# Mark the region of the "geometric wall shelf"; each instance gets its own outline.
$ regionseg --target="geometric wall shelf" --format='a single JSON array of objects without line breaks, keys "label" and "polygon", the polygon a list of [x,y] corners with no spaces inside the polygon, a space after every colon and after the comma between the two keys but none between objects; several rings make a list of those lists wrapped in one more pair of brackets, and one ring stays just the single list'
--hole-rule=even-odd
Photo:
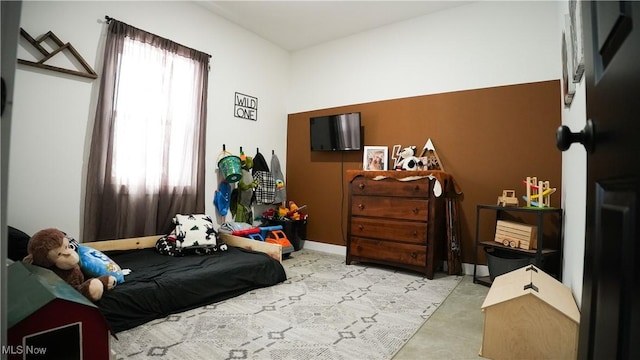
[{"label": "geometric wall shelf", "polygon": [[[41,53],[44,57],[37,62],[28,61],[19,58],[17,63],[45,69],[89,78],[96,79],[97,75],[94,71],[77,51],[70,43],[63,43],[54,33],[50,31],[38,38],[37,40],[30,36],[25,30],[21,28],[20,33],[31,45]],[[82,66],[87,72],[83,72],[45,64],[45,62],[51,59],[55,56],[62,53],[64,50],[68,50],[73,56]],[[51,40],[59,47],[51,52],[48,52],[41,44],[43,41]]]}]

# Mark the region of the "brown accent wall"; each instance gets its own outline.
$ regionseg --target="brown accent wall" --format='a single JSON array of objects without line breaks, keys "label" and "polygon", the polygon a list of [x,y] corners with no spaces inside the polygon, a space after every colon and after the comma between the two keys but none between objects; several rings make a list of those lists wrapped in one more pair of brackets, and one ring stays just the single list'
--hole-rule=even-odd
[{"label": "brown accent wall", "polygon": [[529,176],[536,176],[542,180],[547,180],[559,190],[551,196],[552,206],[560,207],[561,153],[555,148],[555,132],[561,122],[560,81],[547,81],[396,99],[331,108],[288,115],[287,154],[287,197],[299,205],[308,204],[307,239],[330,244],[346,245],[346,235],[348,194],[344,174],[346,169],[362,169],[362,152],[311,152],[309,138],[309,117],[347,112],[361,112],[364,131],[364,144],[388,146],[390,155],[393,144],[400,144],[404,147],[414,145],[421,151],[428,138],[432,140],[445,170],[453,176],[464,193],[460,207],[463,262],[474,263],[475,217],[477,204],[494,204],[503,189],[514,189],[519,198],[526,192],[522,180]]}]

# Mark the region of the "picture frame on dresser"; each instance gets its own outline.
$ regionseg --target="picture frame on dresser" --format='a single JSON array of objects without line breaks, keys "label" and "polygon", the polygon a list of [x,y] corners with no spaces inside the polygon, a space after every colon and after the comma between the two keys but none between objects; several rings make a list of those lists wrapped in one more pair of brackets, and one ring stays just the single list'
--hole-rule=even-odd
[{"label": "picture frame on dresser", "polygon": [[370,171],[380,170],[384,171],[388,170],[388,146],[364,146],[363,157],[363,170]]}]

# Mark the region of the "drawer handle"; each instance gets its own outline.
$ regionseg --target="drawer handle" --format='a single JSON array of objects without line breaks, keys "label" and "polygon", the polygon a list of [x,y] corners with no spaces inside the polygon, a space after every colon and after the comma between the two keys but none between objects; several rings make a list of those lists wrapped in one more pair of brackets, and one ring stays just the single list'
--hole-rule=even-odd
[{"label": "drawer handle", "polygon": [[365,184],[364,183],[360,183],[359,186],[359,187],[362,191],[365,187]]},{"label": "drawer handle", "polygon": [[358,204],[358,208],[361,210],[365,209],[364,208],[364,206],[361,202],[361,204]]},{"label": "drawer handle", "polygon": [[359,225],[358,228],[361,232],[364,228],[362,225]]},{"label": "drawer handle", "polygon": [[413,252],[412,254],[411,252],[411,257],[414,259],[418,258],[417,257],[417,253]]},{"label": "drawer handle", "polygon": [[417,192],[421,191],[420,190],[420,186],[418,185],[417,185],[414,187],[414,191]]},{"label": "drawer handle", "polygon": [[411,211],[415,214],[418,214],[419,212],[419,208],[416,207],[417,208],[415,208]]},{"label": "drawer handle", "polygon": [[417,237],[418,234],[416,230],[414,230],[412,234],[414,237]]}]

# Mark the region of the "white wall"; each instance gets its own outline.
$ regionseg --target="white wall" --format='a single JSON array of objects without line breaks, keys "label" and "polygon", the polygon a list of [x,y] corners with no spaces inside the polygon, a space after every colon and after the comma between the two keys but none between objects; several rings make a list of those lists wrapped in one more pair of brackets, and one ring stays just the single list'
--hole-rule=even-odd
[{"label": "white wall", "polygon": [[[212,200],[218,181],[216,159],[224,144],[236,154],[242,145],[247,155],[254,155],[258,147],[269,162],[271,149],[280,157],[282,168],[286,170],[286,104],[289,64],[289,53],[190,2],[130,2],[28,1],[23,3],[21,27],[35,38],[51,30],[64,42],[70,42],[100,75],[105,37],[105,15],[212,55],[209,88],[207,134],[206,213],[215,214]],[[79,238],[83,205],[84,174],[100,79],[95,80],[19,65],[17,70],[9,173],[8,224],[31,234],[45,227],[58,227]],[[233,114],[234,92],[241,92],[258,98],[258,121],[235,118]],[[17,58],[34,60],[27,42],[22,41]],[[61,60],[60,65],[72,65]]]},{"label": "white wall", "polygon": [[494,2],[488,1],[459,7],[373,30],[297,52],[292,55],[291,82],[288,111],[292,113],[337,106],[453,91],[558,79],[561,75],[560,37],[558,32],[557,2]]},{"label": "white wall", "polygon": [[[564,210],[564,250],[563,283],[571,288],[578,305],[581,305],[583,275],[584,265],[585,236],[586,222],[586,192],[587,158],[585,149],[579,144],[575,144],[562,154],[562,206]],[[583,129],[586,123],[586,100],[584,79],[578,86],[571,107],[563,109],[563,124],[571,128],[572,132],[578,132]]]},{"label": "white wall", "polygon": [[[563,283],[570,287],[578,306],[581,306],[582,295],[586,218],[586,192],[587,158],[585,148],[579,144],[575,144],[562,154],[562,206],[564,210],[564,250]],[[578,132],[583,129],[586,124],[586,98],[584,76],[582,80],[576,87],[576,92],[570,106],[563,106],[562,118],[563,124],[569,127],[572,132]],[[569,13],[567,0],[559,6],[560,35],[564,25],[564,15]]]}]

